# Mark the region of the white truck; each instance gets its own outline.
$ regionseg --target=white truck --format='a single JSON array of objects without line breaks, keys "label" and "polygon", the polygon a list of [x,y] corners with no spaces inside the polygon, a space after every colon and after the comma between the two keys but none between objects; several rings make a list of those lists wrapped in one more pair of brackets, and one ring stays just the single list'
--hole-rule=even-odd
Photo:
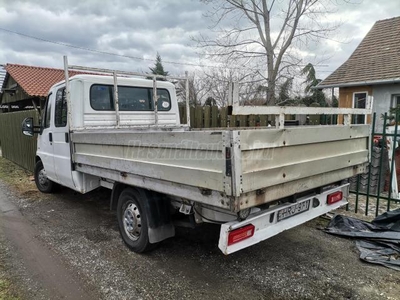
[{"label": "white truck", "polygon": [[[175,235],[175,225],[193,226],[205,222],[221,224],[219,247],[224,254],[229,254],[264,240],[346,204],[349,191],[348,178],[365,171],[369,158],[370,138],[368,125],[351,125],[350,114],[370,114],[370,109],[249,107],[239,107],[233,88],[233,114],[267,113],[276,115],[276,127],[195,129],[180,123],[175,86],[171,82],[136,78],[133,73],[69,66],[65,58],[66,80],[51,87],[42,115],[40,125],[34,125],[32,118],[25,119],[21,128],[25,135],[33,136],[37,133],[37,150],[34,176],[38,190],[50,194],[57,183],[84,194],[102,186],[111,190],[110,208],[116,210],[120,233],[127,246],[136,252],[145,252],[161,241]],[[344,114],[345,125],[306,126],[284,127],[284,113],[323,114]],[[77,75],[69,78],[68,69],[103,73],[100,75]]]}]

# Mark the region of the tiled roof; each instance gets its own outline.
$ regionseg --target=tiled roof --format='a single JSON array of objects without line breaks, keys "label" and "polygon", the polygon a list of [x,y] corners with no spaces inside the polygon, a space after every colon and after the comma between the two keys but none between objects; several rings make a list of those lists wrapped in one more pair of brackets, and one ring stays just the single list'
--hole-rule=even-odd
[{"label": "tiled roof", "polygon": [[[2,65],[0,65],[0,87],[2,86],[6,75],[6,72]],[[0,93],[1,95],[1,91],[0,89]]]},{"label": "tiled roof", "polygon": [[[14,64],[7,64],[5,68],[7,72],[18,84],[29,96],[36,97],[46,97],[51,86],[65,79],[64,74],[64,70],[60,69],[40,67],[22,65]],[[83,72],[69,71],[69,77],[79,74],[83,74]]]},{"label": "tiled roof", "polygon": [[400,16],[394,18],[377,21],[348,60],[318,85],[321,86],[335,86],[352,83],[376,82],[377,83],[389,80],[400,80]]}]

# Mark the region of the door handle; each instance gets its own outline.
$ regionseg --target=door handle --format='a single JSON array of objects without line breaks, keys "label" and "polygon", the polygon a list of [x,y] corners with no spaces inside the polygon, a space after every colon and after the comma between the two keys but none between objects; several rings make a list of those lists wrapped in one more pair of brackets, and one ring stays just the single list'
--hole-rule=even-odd
[{"label": "door handle", "polygon": [[68,143],[69,143],[69,136],[67,132],[65,134],[65,142]]},{"label": "door handle", "polygon": [[49,141],[52,142],[53,142],[53,137],[51,131],[49,134]]}]

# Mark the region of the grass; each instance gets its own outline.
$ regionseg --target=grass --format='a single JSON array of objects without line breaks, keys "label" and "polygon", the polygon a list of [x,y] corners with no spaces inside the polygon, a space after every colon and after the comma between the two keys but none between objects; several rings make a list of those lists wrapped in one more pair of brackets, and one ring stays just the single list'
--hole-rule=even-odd
[{"label": "grass", "polygon": [[40,193],[37,188],[34,181],[33,174],[10,161],[0,156],[0,179],[6,183],[12,189],[22,197],[29,197],[30,199],[37,200],[43,198],[43,194]]},{"label": "grass", "polygon": [[5,275],[1,275],[3,271],[0,270],[0,300],[17,300],[21,299],[19,297],[14,290],[13,286],[10,281],[6,278],[5,279]]},{"label": "grass", "polygon": [[30,172],[21,168],[21,167],[2,157],[0,157],[0,178],[7,183],[12,185],[13,186],[28,185],[32,186],[32,182],[30,178],[33,174]]}]

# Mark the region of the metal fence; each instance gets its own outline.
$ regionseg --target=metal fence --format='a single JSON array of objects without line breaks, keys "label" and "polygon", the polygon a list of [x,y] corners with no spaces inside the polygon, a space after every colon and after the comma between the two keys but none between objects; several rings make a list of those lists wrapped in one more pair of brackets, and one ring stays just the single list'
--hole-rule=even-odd
[{"label": "metal fence", "polygon": [[34,110],[29,110],[25,111],[8,113],[0,113],[0,143],[3,157],[30,171],[34,171],[35,158],[37,139],[23,135],[21,131],[21,125],[23,120],[27,117],[34,117],[34,124],[38,124],[38,113]]},{"label": "metal fence", "polygon": [[377,130],[377,117],[376,113],[372,116],[371,135],[371,146],[370,163],[367,172],[358,175],[350,179],[350,190],[353,195],[350,199],[347,209],[352,210],[356,213],[362,213],[366,215],[378,215],[386,211],[389,211],[400,207],[400,150],[398,140],[400,136],[400,132],[398,125],[400,118],[398,114],[389,117],[387,113],[378,117],[383,119],[383,130]]}]

